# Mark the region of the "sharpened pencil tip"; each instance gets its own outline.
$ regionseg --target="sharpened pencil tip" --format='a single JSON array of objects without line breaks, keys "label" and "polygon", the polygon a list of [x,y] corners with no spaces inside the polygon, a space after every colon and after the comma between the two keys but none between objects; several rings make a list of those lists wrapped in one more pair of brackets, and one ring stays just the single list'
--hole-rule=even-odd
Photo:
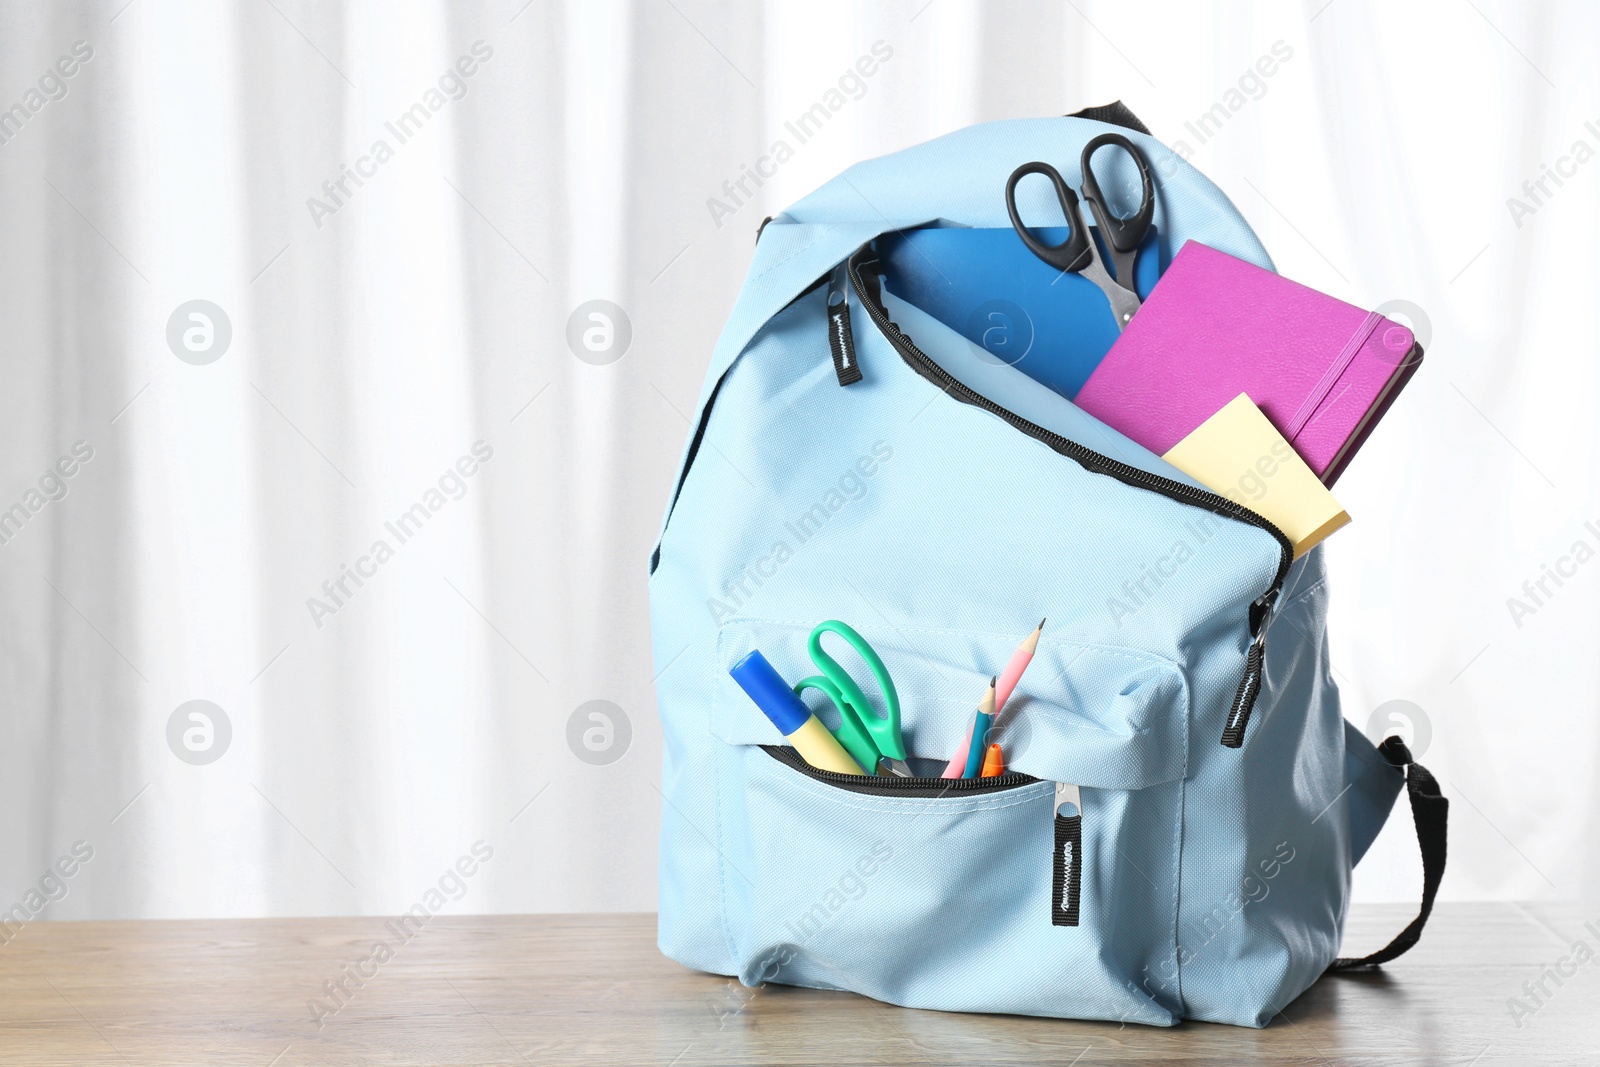
[{"label": "sharpened pencil tip", "polygon": [[1047,616],[1046,618],[1042,618],[1036,629],[1041,631],[1047,620]]}]

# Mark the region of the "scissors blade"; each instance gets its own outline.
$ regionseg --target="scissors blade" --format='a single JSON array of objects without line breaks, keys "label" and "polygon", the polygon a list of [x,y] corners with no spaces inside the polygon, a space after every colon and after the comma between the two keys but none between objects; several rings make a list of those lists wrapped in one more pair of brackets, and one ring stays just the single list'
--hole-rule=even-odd
[{"label": "scissors blade", "polygon": [[909,778],[917,777],[905,761],[884,756],[880,758],[878,769],[881,775],[886,768],[889,774],[896,776]]},{"label": "scissors blade", "polygon": [[1123,287],[1112,278],[1106,268],[1098,248],[1091,239],[1092,261],[1080,271],[1081,275],[1098,286],[1105,295],[1111,307],[1120,333],[1142,305],[1137,293]]}]

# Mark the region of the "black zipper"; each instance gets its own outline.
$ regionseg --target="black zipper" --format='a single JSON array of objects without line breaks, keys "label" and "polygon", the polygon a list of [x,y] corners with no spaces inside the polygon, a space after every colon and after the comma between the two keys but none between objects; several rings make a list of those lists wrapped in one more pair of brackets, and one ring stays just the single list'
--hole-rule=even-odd
[{"label": "black zipper", "polygon": [[811,766],[792,748],[785,746],[763,745],[762,749],[781,763],[814,779],[851,792],[881,796],[914,796],[931,797],[996,792],[1036,783],[1042,780],[1024,773],[1009,771],[993,777],[948,779],[937,777],[905,777],[878,775],[852,775],[823,770]]},{"label": "black zipper", "polygon": [[1247,656],[1246,670],[1230,710],[1220,743],[1228,747],[1239,747],[1260,686],[1264,636],[1273,610],[1293,560],[1293,546],[1284,533],[1267,519],[1221,495],[1154,474],[1106,456],[1033,423],[986,398],[955,379],[917,347],[889,318],[882,302],[876,274],[863,275],[861,267],[876,260],[869,241],[850,257],[847,267],[851,285],[870,318],[910,368],[955,399],[987,411],[1093,473],[1106,474],[1126,484],[1262,529],[1273,536],[1280,546],[1280,559],[1272,584],[1252,606],[1249,619],[1253,645]]}]

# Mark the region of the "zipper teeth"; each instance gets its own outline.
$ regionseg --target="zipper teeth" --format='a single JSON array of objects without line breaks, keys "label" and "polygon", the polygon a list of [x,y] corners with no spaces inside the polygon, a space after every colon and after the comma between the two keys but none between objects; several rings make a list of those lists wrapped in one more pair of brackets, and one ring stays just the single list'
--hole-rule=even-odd
[{"label": "zipper teeth", "polygon": [[1035,783],[1042,780],[1021,772],[1010,771],[989,778],[951,779],[926,777],[870,776],[844,774],[816,768],[807,763],[791,747],[762,745],[763,750],[781,762],[815,779],[853,792],[877,795],[909,793],[932,797],[952,793],[967,793],[997,791]]},{"label": "zipper teeth", "polygon": [[1274,580],[1264,597],[1274,597],[1280,591],[1293,559],[1293,549],[1285,534],[1270,521],[1216,493],[1166,478],[1108,457],[1031,422],[980,395],[948,374],[906,337],[890,319],[879,301],[868,296],[860,272],[860,262],[869,245],[864,245],[847,261],[851,285],[869,316],[910,367],[958,399],[998,416],[1020,431],[1072,459],[1091,472],[1107,474],[1123,482],[1255,526],[1271,534],[1280,545],[1280,559]]}]

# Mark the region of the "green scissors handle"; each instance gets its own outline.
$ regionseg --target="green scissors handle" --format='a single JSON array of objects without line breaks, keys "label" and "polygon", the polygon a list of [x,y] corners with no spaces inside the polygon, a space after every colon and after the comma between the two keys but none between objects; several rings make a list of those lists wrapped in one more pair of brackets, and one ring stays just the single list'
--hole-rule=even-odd
[{"label": "green scissors handle", "polygon": [[[841,722],[834,735],[857,762],[870,771],[876,771],[881,763],[888,766],[890,773],[911,777],[901,732],[901,714],[897,691],[884,664],[866,640],[844,622],[829,620],[816,625],[810,635],[807,647],[812,661],[822,673],[802,680],[793,687],[797,694],[808,688],[822,692],[839,711]],[[880,718],[854,678],[822,647],[822,636],[827,633],[838,634],[864,659],[884,699],[887,714]]]}]

